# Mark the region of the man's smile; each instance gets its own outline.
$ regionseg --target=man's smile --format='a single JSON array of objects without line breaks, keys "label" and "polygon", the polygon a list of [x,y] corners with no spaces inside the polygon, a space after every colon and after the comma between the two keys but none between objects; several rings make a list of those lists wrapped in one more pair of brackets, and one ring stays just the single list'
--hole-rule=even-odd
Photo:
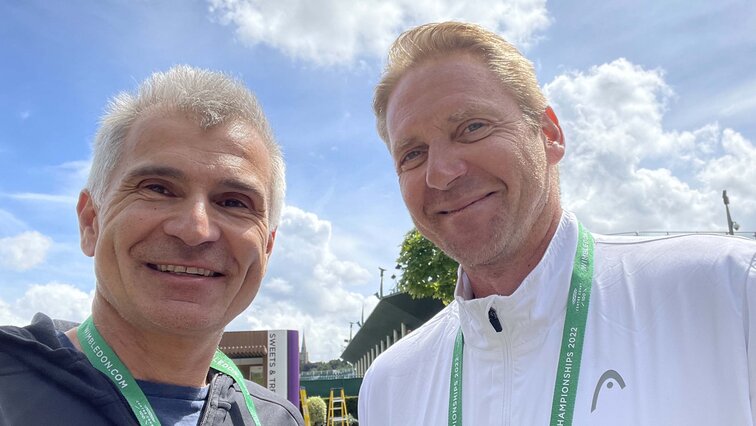
[{"label": "man's smile", "polygon": [[201,267],[166,264],[158,264],[148,263],[147,266],[152,269],[157,271],[185,275],[191,275],[209,277],[218,277],[223,276],[223,274]]},{"label": "man's smile", "polygon": [[495,191],[469,197],[468,197],[456,202],[448,204],[439,208],[432,209],[435,213],[441,215],[445,215],[454,214],[462,211],[467,208],[487,199],[491,196],[497,192]]}]

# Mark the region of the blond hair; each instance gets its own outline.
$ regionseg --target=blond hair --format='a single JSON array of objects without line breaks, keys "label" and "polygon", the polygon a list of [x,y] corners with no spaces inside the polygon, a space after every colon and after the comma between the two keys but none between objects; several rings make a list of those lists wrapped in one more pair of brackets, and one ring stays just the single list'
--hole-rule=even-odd
[{"label": "blond hair", "polygon": [[525,123],[535,131],[540,128],[541,117],[547,106],[547,102],[538,84],[532,63],[527,59],[511,44],[496,34],[477,25],[457,22],[429,23],[409,30],[399,36],[389,49],[387,64],[381,79],[375,90],[373,105],[379,134],[386,144],[390,144],[386,124],[386,109],[390,96],[403,76],[409,71],[428,60],[445,56],[454,53],[467,53],[479,58],[500,80],[503,86],[511,93],[523,113]]}]

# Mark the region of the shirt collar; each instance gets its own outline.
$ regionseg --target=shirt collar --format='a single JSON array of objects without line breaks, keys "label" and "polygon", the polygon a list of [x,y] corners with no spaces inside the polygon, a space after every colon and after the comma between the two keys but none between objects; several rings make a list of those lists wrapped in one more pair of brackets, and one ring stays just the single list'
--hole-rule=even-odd
[{"label": "shirt collar", "polygon": [[537,339],[555,320],[563,318],[574,256],[577,244],[578,224],[576,217],[570,212],[563,211],[558,227],[542,259],[523,281],[515,292],[509,296],[493,295],[475,300],[468,276],[460,266],[458,270],[458,280],[455,289],[455,300],[459,307],[459,317],[467,345],[486,347],[502,339],[503,335],[495,331],[488,320],[489,309],[494,308],[506,335],[506,340],[516,344],[520,340]]}]

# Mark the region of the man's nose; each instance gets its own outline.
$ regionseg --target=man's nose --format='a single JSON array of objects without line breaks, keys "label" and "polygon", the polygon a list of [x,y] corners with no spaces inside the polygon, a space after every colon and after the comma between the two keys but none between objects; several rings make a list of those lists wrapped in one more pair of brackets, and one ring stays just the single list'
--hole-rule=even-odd
[{"label": "man's nose", "polygon": [[164,229],[167,234],[180,239],[188,246],[198,246],[204,243],[218,240],[220,236],[221,232],[216,218],[214,218],[213,206],[210,201],[202,199],[187,199],[186,202],[181,204],[168,220],[164,224]]},{"label": "man's nose", "polygon": [[468,170],[467,162],[453,146],[437,146],[429,148],[428,155],[426,173],[426,183],[429,188],[441,190],[449,189],[453,184],[456,179],[466,174]]}]

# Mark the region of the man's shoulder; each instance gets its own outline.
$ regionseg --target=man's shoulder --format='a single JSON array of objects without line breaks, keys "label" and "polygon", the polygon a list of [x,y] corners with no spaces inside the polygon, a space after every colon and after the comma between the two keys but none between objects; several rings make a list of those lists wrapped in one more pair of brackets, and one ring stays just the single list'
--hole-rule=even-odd
[{"label": "man's shoulder", "polygon": [[650,246],[683,245],[689,244],[700,245],[706,245],[713,244],[717,246],[738,247],[756,249],[756,240],[752,238],[748,238],[723,234],[709,233],[680,233],[676,234],[654,235],[629,235],[625,234],[619,235],[593,234],[598,244],[636,246]]},{"label": "man's shoulder", "polygon": [[255,382],[249,380],[245,380],[245,383],[250,394],[256,401],[259,400],[264,403],[270,404],[281,407],[288,410],[291,409],[297,411],[293,404],[285,398],[262,386]]},{"label": "man's shoulder", "polygon": [[60,343],[57,337],[55,325],[52,319],[43,314],[39,313],[34,316],[32,323],[24,327],[8,325],[4,326],[0,326],[0,353],[11,353],[17,351],[29,350],[33,348],[40,348],[40,347],[52,349],[60,347]]},{"label": "man's shoulder", "polygon": [[292,403],[285,398],[254,382],[245,379],[245,383],[250,394],[253,399],[258,415],[262,424],[299,425],[303,425],[303,420],[299,411]]},{"label": "man's shoulder", "polygon": [[[56,383],[64,388],[76,388],[79,392],[90,391],[95,392],[100,384],[97,379],[99,374],[89,363],[84,355],[62,343],[54,321],[42,314],[36,314],[30,325],[24,327],[10,326],[0,327],[0,375],[5,384],[15,381],[23,382],[32,378],[51,383]],[[72,386],[72,383],[82,384],[82,386]]]},{"label": "man's shoulder", "polygon": [[[756,285],[756,241],[737,237],[710,234],[689,234],[657,237],[635,237],[597,236],[594,277],[597,290],[617,295],[628,295],[632,293],[634,298],[648,297],[654,307],[663,300],[658,294],[677,293],[684,295],[689,304],[691,300],[710,301],[715,297],[730,300],[740,300],[747,295],[746,290],[749,286]],[[674,300],[680,301],[678,296]]]},{"label": "man's shoulder", "polygon": [[681,234],[652,237],[642,236],[617,236],[595,235],[597,254],[597,258],[606,259],[656,259],[656,262],[674,260],[670,265],[691,264],[710,264],[714,265],[737,264],[754,266],[756,258],[756,240],[741,237],[713,234]]},{"label": "man's shoulder", "polygon": [[130,423],[122,419],[129,417],[127,406],[120,406],[120,397],[104,376],[92,367],[83,355],[62,345],[54,321],[46,316],[37,314],[30,325],[24,327],[6,326],[0,327],[0,424],[18,425],[25,424],[97,424]]}]

